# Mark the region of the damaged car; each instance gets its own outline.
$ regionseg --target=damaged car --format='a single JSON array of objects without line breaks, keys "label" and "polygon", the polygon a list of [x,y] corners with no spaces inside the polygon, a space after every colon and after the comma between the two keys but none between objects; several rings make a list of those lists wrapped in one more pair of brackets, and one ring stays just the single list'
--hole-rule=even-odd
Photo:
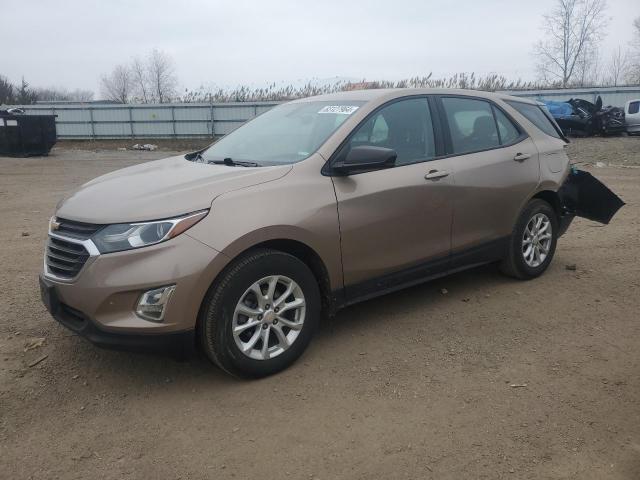
[{"label": "damaged car", "polygon": [[583,99],[571,99],[565,102],[551,101],[547,100],[543,102],[565,135],[574,136],[585,136],[618,134],[626,131],[625,118],[625,113],[622,108],[611,106],[603,107],[602,97],[598,96],[595,104]]},{"label": "damaged car", "polygon": [[96,178],[61,200],[50,222],[40,283],[42,301],[57,322],[102,347],[170,352],[199,348],[212,362],[233,375],[253,378],[273,374],[292,364],[307,348],[322,316],[355,303],[479,265],[496,263],[506,275],[528,281],[543,274],[553,259],[557,243],[576,215],[607,224],[624,202],[590,174],[572,169],[565,150],[567,139],[545,108],[539,102],[486,92],[439,89],[392,89],[351,91],[296,100],[271,109],[201,151],[128,167]]}]

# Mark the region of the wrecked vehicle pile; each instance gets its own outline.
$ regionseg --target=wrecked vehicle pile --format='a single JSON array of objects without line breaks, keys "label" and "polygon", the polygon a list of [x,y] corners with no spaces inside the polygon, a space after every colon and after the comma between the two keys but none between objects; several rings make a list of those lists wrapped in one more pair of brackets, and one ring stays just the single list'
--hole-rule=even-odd
[{"label": "wrecked vehicle pile", "polygon": [[603,107],[602,102],[602,98],[598,96],[595,104],[582,99],[570,99],[566,102],[548,101],[543,101],[549,111],[565,135],[579,136],[608,135],[621,133],[626,131],[625,118],[625,113],[623,109],[618,107],[610,106]]}]

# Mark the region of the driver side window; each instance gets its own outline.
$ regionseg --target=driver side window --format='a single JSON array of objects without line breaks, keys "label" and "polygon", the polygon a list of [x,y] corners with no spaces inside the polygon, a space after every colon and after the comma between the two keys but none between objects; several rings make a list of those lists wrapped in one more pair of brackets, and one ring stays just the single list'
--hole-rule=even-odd
[{"label": "driver side window", "polygon": [[370,145],[383,146],[388,139],[388,127],[384,118],[381,114],[377,114],[377,115],[368,120],[353,136],[351,142],[351,146]]},{"label": "driver side window", "polygon": [[435,157],[435,144],[433,126],[427,98],[414,98],[396,102],[384,107],[357,129],[347,146],[347,151],[353,147],[365,145],[391,148],[397,152],[396,166],[428,160]]}]

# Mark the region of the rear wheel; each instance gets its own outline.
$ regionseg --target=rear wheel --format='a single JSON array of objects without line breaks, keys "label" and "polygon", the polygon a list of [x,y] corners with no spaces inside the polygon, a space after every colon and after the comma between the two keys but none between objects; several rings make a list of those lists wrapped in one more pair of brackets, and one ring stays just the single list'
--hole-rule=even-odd
[{"label": "rear wheel", "polygon": [[558,233],[558,221],[554,210],[548,203],[540,199],[534,199],[528,203],[522,212],[511,235],[506,258],[502,262],[500,266],[502,272],[510,276],[521,279],[531,279],[539,276],[546,270],[554,255],[555,251]]},{"label": "rear wheel", "polygon": [[289,366],[303,353],[311,339],[319,320],[320,312],[320,295],[316,279],[308,267],[297,258],[286,253],[273,250],[262,249],[250,252],[236,260],[212,286],[205,299],[199,321],[199,334],[202,347],[206,355],[215,363],[233,375],[249,377],[261,377],[275,373]]}]

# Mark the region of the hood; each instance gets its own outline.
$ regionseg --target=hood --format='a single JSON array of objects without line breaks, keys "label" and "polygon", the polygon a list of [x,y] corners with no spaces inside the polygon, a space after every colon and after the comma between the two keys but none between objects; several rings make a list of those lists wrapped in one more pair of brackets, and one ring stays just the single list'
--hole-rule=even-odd
[{"label": "hood", "polygon": [[268,167],[234,167],[222,165],[211,165],[189,161],[182,156],[177,156],[125,168],[99,177],[83,185],[60,202],[56,213],[59,217],[80,222],[105,224],[143,221],[167,218],[203,209],[209,208],[216,197],[227,192],[275,180],[284,176],[292,169],[291,165]]}]

